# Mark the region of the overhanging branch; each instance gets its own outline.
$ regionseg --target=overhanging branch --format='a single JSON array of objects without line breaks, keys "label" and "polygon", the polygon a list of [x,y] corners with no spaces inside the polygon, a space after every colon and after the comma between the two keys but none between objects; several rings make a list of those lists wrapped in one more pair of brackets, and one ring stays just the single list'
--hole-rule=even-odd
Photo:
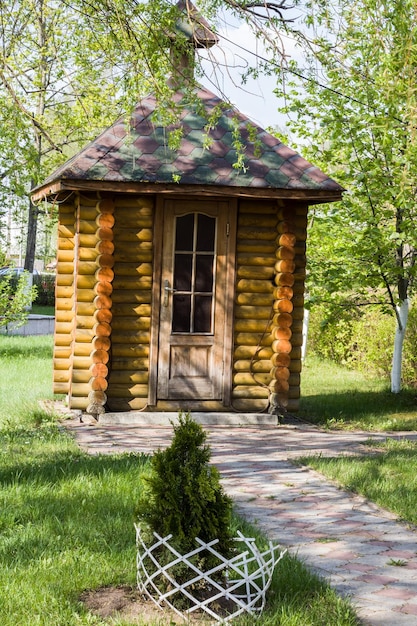
[{"label": "overhanging branch", "polygon": [[224,0],[228,5],[242,13],[248,13],[254,15],[255,17],[266,18],[265,14],[257,11],[263,9],[267,14],[270,12],[279,16],[279,19],[284,22],[291,22],[295,20],[286,18],[285,20],[283,11],[291,9],[295,6],[293,5],[287,5],[286,0],[282,0],[279,2],[248,2],[243,5],[235,0]]}]

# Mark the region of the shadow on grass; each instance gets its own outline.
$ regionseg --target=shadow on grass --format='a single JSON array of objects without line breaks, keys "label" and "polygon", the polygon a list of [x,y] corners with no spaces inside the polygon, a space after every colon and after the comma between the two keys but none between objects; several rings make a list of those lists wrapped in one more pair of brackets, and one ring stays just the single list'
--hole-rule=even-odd
[{"label": "shadow on grass", "polygon": [[0,469],[0,488],[4,496],[5,508],[0,519],[0,528],[7,550],[1,550],[2,563],[12,565],[16,560],[21,564],[39,558],[44,554],[68,549],[72,546],[95,554],[122,549],[124,545],[132,542],[135,505],[141,489],[140,473],[148,463],[149,457],[143,454],[126,454],[115,456],[106,455],[91,457],[77,451],[58,451],[42,459],[34,457],[26,462],[21,460]]},{"label": "shadow on grass", "polygon": [[26,359],[32,356],[38,359],[52,359],[53,349],[52,336],[33,336],[25,337],[9,335],[2,335],[0,338],[0,357],[3,359],[20,359],[23,357]]},{"label": "shadow on grass", "polygon": [[312,423],[329,427],[339,427],[366,428],[388,430],[417,430],[417,402],[415,390],[405,390],[398,394],[393,394],[389,390],[378,392],[353,390],[346,392],[325,393],[314,395],[302,396],[298,415]]},{"label": "shadow on grass", "polygon": [[30,483],[51,484],[55,486],[59,483],[80,477],[101,478],[106,475],[123,474],[128,471],[140,472],[147,464],[150,456],[140,453],[129,453],[114,455],[103,455],[89,456],[83,451],[58,451],[45,460],[34,458],[26,462],[21,460],[4,468],[0,468],[0,485],[4,486],[17,481],[21,484],[26,482]]}]

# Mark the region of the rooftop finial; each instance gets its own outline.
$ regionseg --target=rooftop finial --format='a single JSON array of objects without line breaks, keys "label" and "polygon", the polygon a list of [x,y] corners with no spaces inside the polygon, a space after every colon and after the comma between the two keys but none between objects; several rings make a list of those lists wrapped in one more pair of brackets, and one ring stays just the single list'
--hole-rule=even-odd
[{"label": "rooftop finial", "polygon": [[[190,0],[180,0],[176,5],[181,14],[175,25],[175,31],[171,37],[173,43],[171,47],[171,59],[175,74],[183,79],[193,74],[194,68],[194,53],[195,49],[209,48],[218,43],[218,37],[211,29],[207,21],[199,13],[196,8]],[[180,32],[187,40],[187,46],[176,46],[177,36]]]},{"label": "rooftop finial", "polygon": [[218,43],[218,38],[214,32],[211,29],[207,21],[199,13],[196,8],[190,0],[179,0],[177,7],[183,16],[178,19],[176,23],[176,31],[184,34],[193,45],[194,48],[209,48]]}]

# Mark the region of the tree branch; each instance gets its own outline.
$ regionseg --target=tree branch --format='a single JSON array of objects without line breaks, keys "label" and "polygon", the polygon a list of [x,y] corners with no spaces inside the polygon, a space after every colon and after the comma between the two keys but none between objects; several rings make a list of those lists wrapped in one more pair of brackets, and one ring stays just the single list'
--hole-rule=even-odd
[{"label": "tree branch", "polygon": [[4,74],[2,70],[0,70],[0,79],[12,98],[13,101],[17,107],[30,121],[39,134],[45,137],[45,138],[54,150],[56,150],[62,154],[62,149],[55,143],[49,133],[43,127],[33,114],[29,111],[25,107],[8,81]]},{"label": "tree branch", "polygon": [[286,6],[286,0],[282,0],[279,2],[248,2],[243,6],[235,0],[224,0],[225,3],[242,13],[250,13],[256,17],[265,18],[265,15],[256,11],[256,9],[264,9],[267,13],[269,12],[276,13],[281,21],[289,22],[293,22],[295,19],[284,19],[283,11],[294,8],[294,5]]}]

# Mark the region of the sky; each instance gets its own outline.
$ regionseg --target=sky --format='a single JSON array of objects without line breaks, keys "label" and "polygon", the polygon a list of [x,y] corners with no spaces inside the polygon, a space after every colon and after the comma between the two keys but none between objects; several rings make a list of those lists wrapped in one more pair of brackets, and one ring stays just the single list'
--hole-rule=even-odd
[{"label": "sky", "polygon": [[[214,55],[222,66],[227,64],[228,70],[222,69],[214,71],[213,64],[207,60],[203,65],[208,76],[203,80],[204,86],[221,96],[225,95],[244,114],[264,128],[273,127],[285,132],[286,117],[278,111],[278,107],[283,105],[283,100],[273,93],[277,86],[277,78],[273,76],[262,76],[256,79],[250,78],[246,84],[242,85],[241,80],[241,73],[246,64],[255,65],[257,55],[263,58],[270,58],[272,54],[267,52],[261,40],[256,38],[248,25],[244,22],[239,23],[235,20],[228,19],[228,23],[221,26],[218,31],[220,38],[219,44],[203,54]],[[283,36],[282,43],[286,55],[290,58],[300,60],[300,51],[296,46],[294,40]]]}]

